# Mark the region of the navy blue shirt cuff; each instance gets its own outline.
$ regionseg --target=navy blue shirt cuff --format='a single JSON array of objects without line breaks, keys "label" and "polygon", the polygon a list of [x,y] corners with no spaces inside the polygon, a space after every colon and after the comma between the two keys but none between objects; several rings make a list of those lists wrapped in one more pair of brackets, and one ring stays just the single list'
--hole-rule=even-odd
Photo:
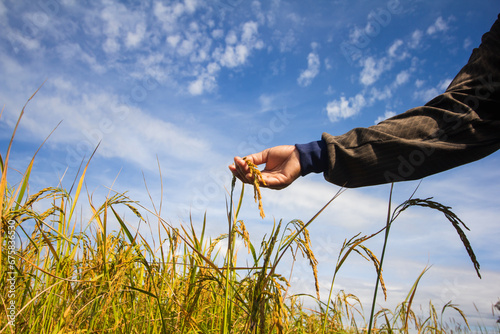
[{"label": "navy blue shirt cuff", "polygon": [[304,176],[312,172],[317,173],[321,173],[326,171],[328,167],[328,153],[326,144],[323,140],[311,142],[307,144],[296,144],[295,146],[299,152],[301,169],[301,175]]}]

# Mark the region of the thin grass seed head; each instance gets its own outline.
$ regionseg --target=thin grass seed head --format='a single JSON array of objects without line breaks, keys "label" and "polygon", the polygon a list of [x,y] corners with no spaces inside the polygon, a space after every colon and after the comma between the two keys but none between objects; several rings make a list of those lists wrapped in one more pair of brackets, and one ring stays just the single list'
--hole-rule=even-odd
[{"label": "thin grass seed head", "polygon": [[300,238],[297,239],[298,244],[302,247],[302,250],[305,254],[308,260],[314,275],[315,286],[316,294],[319,301],[320,298],[320,293],[318,277],[318,272],[317,268],[318,262],[312,250],[311,250],[309,242]]},{"label": "thin grass seed head", "polygon": [[[377,272],[380,270],[380,277],[379,275],[380,282],[383,292],[386,301],[387,299],[387,288],[383,279],[382,270],[380,267],[380,261],[372,251],[364,245],[360,244],[359,247],[363,249],[367,255],[374,265]],[[360,255],[364,256],[360,253]]]},{"label": "thin grass seed head", "polygon": [[250,241],[250,237],[245,225],[243,221],[241,220],[240,219],[237,223],[236,227],[236,231],[239,233],[242,238],[247,249],[248,254],[250,254],[250,246],[251,242]]},{"label": "thin grass seed head", "polygon": [[210,243],[207,253],[207,258],[211,259],[212,254],[217,244],[222,240],[228,237],[228,235],[227,234],[223,234],[221,235],[212,241]]},{"label": "thin grass seed head", "polygon": [[311,248],[311,242],[309,233],[303,222],[300,220],[295,220],[291,222],[296,228],[296,232],[293,233],[299,233],[299,232],[303,235],[303,239],[299,237],[296,240],[297,245],[303,256],[305,256],[309,261],[309,263],[313,272],[315,282],[315,286],[316,294],[319,301],[320,297],[320,293],[318,276],[318,272],[317,268],[318,262]]}]

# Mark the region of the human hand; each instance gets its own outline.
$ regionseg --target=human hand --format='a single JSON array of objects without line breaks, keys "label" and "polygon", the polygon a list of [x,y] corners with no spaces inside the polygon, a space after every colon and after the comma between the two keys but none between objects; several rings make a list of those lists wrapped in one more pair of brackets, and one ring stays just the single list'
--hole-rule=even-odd
[{"label": "human hand", "polygon": [[[299,153],[294,145],[283,145],[266,149],[264,151],[246,156],[248,160],[256,165],[266,164],[264,170],[261,171],[262,178],[266,185],[261,185],[273,189],[282,189],[288,186],[300,176],[301,169],[300,162]],[[234,157],[234,163],[228,167],[233,174],[244,183],[253,183],[253,178],[247,163],[240,157]]]}]

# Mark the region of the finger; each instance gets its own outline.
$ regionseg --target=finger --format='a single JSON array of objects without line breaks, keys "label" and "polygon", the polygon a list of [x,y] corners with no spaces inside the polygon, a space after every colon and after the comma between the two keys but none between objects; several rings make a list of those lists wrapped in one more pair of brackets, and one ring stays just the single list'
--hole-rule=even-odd
[{"label": "finger", "polygon": [[249,172],[249,168],[245,161],[240,157],[238,157],[238,156],[234,158],[234,165],[236,170],[240,176],[243,176]]},{"label": "finger", "polygon": [[260,165],[266,163],[267,163],[267,158],[269,149],[266,149],[266,150],[246,156],[246,158],[256,165]]},{"label": "finger", "polygon": [[245,178],[244,178],[240,172],[234,164],[228,166],[230,171],[232,172],[232,174],[242,182],[244,183],[247,182]]},{"label": "finger", "polygon": [[238,165],[234,164],[228,166],[230,170],[233,174],[233,175],[237,177],[241,180],[244,178],[245,172],[241,170]]},{"label": "finger", "polygon": [[233,164],[232,164],[228,166],[229,169],[234,176],[239,177],[239,174],[237,169],[235,165]]},{"label": "finger", "polygon": [[249,183],[253,182],[253,178],[249,168],[247,164],[243,159],[239,157],[235,157],[234,160],[234,169],[237,174],[236,175],[242,182]]}]

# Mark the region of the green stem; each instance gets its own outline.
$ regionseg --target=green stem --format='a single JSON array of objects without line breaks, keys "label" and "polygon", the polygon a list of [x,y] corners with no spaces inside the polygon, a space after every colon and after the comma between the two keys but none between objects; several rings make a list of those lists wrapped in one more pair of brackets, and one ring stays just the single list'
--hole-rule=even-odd
[{"label": "green stem", "polygon": [[379,267],[377,273],[376,284],[375,286],[373,300],[371,309],[369,325],[368,330],[368,334],[371,334],[373,322],[374,313],[375,309],[377,295],[380,278],[382,271],[383,262],[389,234],[391,223],[391,205],[393,189],[394,184],[392,182],[391,186],[389,199],[388,212],[387,217],[386,228],[384,242],[382,252],[380,259]]}]

